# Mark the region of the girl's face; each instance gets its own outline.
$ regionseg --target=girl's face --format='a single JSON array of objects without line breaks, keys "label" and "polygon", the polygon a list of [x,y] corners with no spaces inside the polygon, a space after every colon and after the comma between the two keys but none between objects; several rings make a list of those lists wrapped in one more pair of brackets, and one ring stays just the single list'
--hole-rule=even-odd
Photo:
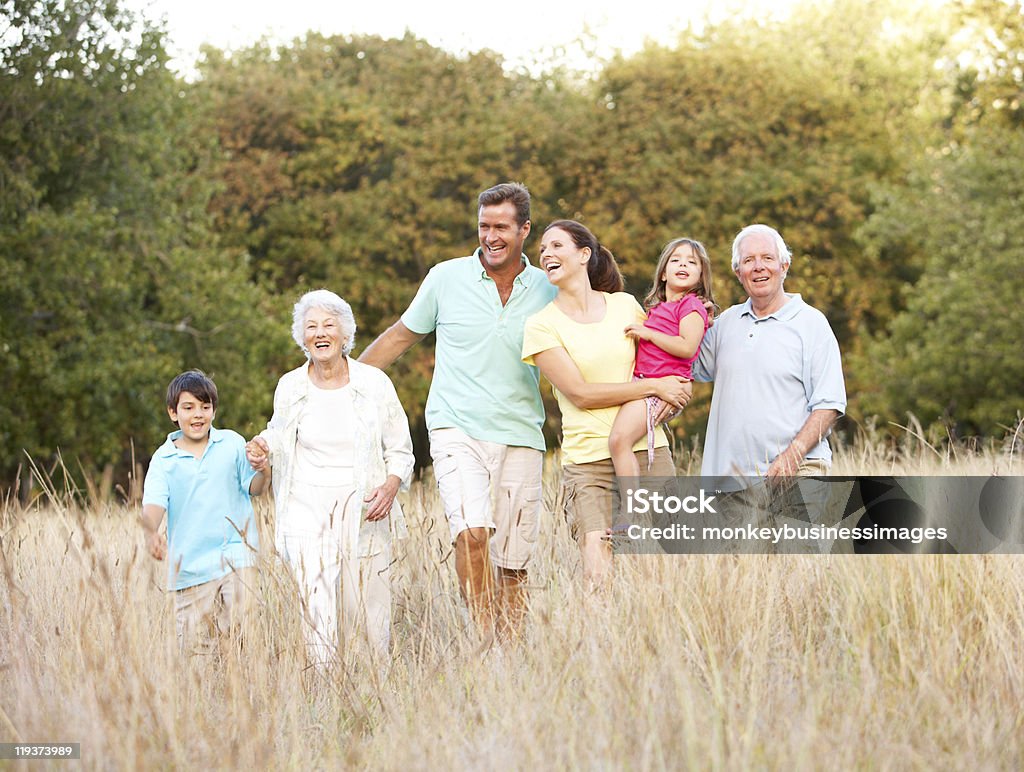
[{"label": "girl's face", "polygon": [[585,272],[590,253],[589,247],[582,249],[576,246],[570,234],[561,228],[554,227],[547,230],[543,235],[540,247],[540,266],[545,272],[551,284],[558,286],[569,278],[577,276],[581,271]]},{"label": "girl's face", "polygon": [[666,285],[666,295],[669,300],[682,296],[699,286],[702,273],[701,260],[690,244],[680,244],[669,257],[665,269],[660,278]]}]

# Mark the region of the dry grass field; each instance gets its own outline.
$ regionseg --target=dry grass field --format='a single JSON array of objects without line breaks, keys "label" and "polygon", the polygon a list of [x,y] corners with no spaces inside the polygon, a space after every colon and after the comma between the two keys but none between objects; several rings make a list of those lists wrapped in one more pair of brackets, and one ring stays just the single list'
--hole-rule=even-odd
[{"label": "dry grass field", "polygon": [[[173,614],[160,587],[160,567],[145,554],[134,512],[122,506],[82,508],[56,495],[48,504],[24,512],[8,505],[0,514],[0,740],[81,742],[82,762],[88,768],[306,769],[311,768],[434,769],[693,768],[726,769],[1021,769],[1024,758],[1024,556],[622,556],[608,590],[592,596],[581,588],[577,553],[560,518],[547,516],[533,576],[528,630],[522,643],[484,653],[465,623],[437,494],[427,480],[409,493],[411,538],[400,547],[395,573],[393,660],[381,670],[351,651],[330,679],[305,670],[298,614],[287,575],[271,557],[262,566],[259,608],[244,650],[219,660],[178,658],[173,651]],[[869,443],[840,450],[834,472],[844,474],[1024,474],[1020,448],[935,450],[909,436],[903,446],[885,451]],[[556,474],[548,472],[548,504],[555,498]]]}]

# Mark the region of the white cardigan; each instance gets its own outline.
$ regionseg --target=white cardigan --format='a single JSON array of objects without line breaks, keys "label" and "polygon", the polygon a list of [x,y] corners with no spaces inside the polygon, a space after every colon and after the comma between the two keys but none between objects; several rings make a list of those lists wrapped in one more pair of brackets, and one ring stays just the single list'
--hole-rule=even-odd
[{"label": "white cardigan", "polygon": [[[414,459],[408,421],[393,385],[387,375],[377,368],[347,358],[356,421],[353,427],[354,457],[354,486],[361,503],[369,491],[385,482],[388,475],[393,474],[401,480],[401,490],[408,489],[414,465]],[[278,551],[282,550],[282,529],[290,523],[289,504],[293,479],[298,423],[307,400],[310,386],[307,361],[280,378],[275,392],[273,416],[261,435],[270,446],[276,514],[276,540]],[[346,535],[345,543],[357,546],[354,556],[364,557],[378,553],[389,544],[392,536],[401,538],[407,535],[405,519],[400,505],[396,498],[389,517],[373,522],[351,517],[353,531]]]}]

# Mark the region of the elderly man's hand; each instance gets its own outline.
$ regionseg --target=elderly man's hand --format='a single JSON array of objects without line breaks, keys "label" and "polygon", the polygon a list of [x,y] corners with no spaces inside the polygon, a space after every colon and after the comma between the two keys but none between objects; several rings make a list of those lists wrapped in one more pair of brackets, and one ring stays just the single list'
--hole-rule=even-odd
[{"label": "elderly man's hand", "polygon": [[261,437],[257,436],[248,442],[245,447],[247,460],[254,471],[259,472],[263,472],[267,470],[269,463],[269,457],[270,451],[268,443]]},{"label": "elderly man's hand", "polygon": [[774,459],[767,470],[767,478],[771,479],[797,476],[799,468],[804,458],[794,449],[791,446],[787,448]]},{"label": "elderly man's hand", "polygon": [[714,325],[716,317],[715,315],[718,308],[711,300],[704,299],[703,304],[707,312],[708,320],[708,326],[709,328]]}]

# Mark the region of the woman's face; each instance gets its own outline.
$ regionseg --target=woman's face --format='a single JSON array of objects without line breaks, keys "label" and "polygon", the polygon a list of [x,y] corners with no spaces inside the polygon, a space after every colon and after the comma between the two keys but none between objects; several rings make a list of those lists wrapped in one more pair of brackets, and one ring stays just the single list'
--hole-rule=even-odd
[{"label": "woman's face", "polygon": [[540,266],[545,272],[551,284],[558,286],[567,279],[576,276],[581,272],[585,272],[591,249],[577,247],[569,233],[561,228],[554,227],[547,230],[543,235],[540,248]]},{"label": "woman's face", "polygon": [[336,317],[323,308],[312,308],[305,314],[304,329],[304,344],[310,355],[311,359],[318,362],[325,363],[342,357],[342,349],[346,342],[341,325]]}]

